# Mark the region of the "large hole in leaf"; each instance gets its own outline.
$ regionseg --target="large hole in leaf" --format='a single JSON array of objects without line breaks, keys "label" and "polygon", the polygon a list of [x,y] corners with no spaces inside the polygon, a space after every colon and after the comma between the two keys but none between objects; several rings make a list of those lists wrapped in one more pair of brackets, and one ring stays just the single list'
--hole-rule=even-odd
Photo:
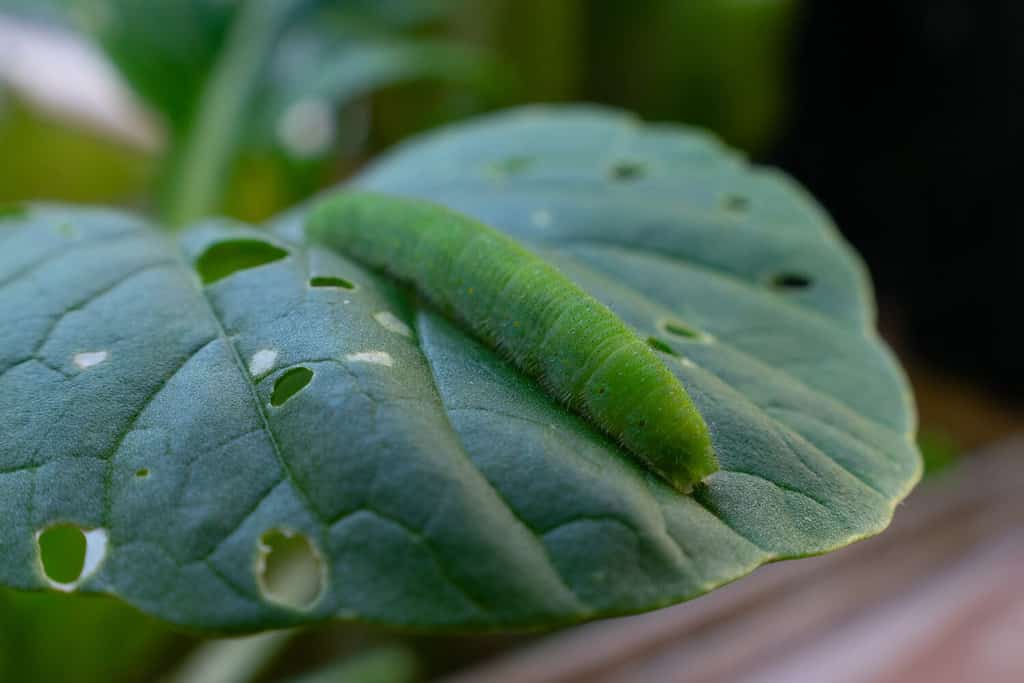
[{"label": "large hole in leaf", "polygon": [[275,529],[265,532],[259,541],[259,554],[256,567],[258,584],[261,592],[267,600],[296,609],[309,608],[322,593],[324,585],[324,568],[322,559],[316,549],[304,535],[284,529]]},{"label": "large hole in leaf", "polygon": [[204,284],[210,284],[229,276],[238,271],[256,267],[288,257],[288,252],[270,243],[255,239],[239,239],[217,243],[209,247],[196,261],[196,268]]},{"label": "large hole in leaf", "polygon": [[313,371],[305,367],[297,367],[289,370],[284,373],[276,380],[271,398],[271,405],[276,407],[282,405],[309,384],[313,376]]},{"label": "large hole in leaf", "polygon": [[339,277],[319,276],[315,276],[310,279],[310,286],[313,287],[339,288],[351,290],[355,288],[355,285],[351,282],[345,279]]},{"label": "large hole in leaf", "polygon": [[85,535],[82,530],[75,526],[66,524],[60,524],[47,529],[40,534],[38,540],[40,558],[47,578],[56,583],[65,584],[73,583],[80,578],[84,564],[87,545]]},{"label": "large hole in leaf", "polygon": [[73,524],[56,524],[43,530],[37,534],[37,541],[39,557],[46,579],[55,587],[62,590],[72,590],[78,582],[90,575],[96,570],[106,554],[108,537],[104,529],[96,529],[85,531]]}]

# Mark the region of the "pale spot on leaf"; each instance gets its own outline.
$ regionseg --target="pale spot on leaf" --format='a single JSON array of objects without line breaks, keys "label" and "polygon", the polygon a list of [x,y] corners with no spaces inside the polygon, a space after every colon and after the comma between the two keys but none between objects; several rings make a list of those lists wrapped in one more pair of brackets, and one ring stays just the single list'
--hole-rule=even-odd
[{"label": "pale spot on leaf", "polygon": [[389,353],[382,351],[366,351],[346,354],[345,359],[351,362],[358,362],[382,365],[388,367],[393,367],[394,361],[392,357]]},{"label": "pale spot on leaf", "polygon": [[531,213],[531,221],[534,226],[540,228],[544,228],[549,227],[552,223],[552,216],[549,210],[543,209],[538,209]]},{"label": "pale spot on leaf", "polygon": [[408,326],[389,311],[381,311],[374,314],[374,319],[387,330],[400,334],[406,337],[411,337],[411,331]]},{"label": "pale spot on leaf", "polygon": [[277,361],[278,353],[276,350],[268,349],[262,349],[253,354],[249,364],[249,371],[252,376],[257,377],[264,375],[272,369]]},{"label": "pale spot on leaf", "polygon": [[73,361],[77,367],[84,370],[95,366],[107,360],[110,354],[106,351],[95,351],[91,352],[83,352],[75,354]]}]

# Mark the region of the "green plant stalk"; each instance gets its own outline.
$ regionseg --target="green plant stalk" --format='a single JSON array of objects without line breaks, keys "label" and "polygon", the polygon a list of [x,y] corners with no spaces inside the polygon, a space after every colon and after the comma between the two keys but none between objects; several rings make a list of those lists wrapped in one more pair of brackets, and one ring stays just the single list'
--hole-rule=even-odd
[{"label": "green plant stalk", "polygon": [[173,168],[168,179],[163,215],[165,222],[173,227],[180,227],[215,211],[221,198],[229,169],[237,147],[240,122],[245,113],[260,75],[279,36],[298,8],[309,0],[250,0],[242,4],[229,31],[225,44],[200,96],[196,115],[184,138],[179,141]]}]

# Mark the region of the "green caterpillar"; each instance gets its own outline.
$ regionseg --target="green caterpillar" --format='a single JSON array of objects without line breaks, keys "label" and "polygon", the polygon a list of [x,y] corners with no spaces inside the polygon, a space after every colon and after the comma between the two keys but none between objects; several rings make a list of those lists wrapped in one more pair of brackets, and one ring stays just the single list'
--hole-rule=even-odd
[{"label": "green caterpillar", "polygon": [[369,193],[344,193],[323,201],[312,210],[306,228],[306,237],[411,285],[444,314],[460,322],[484,342],[506,355],[519,369],[537,379],[547,391],[616,440],[676,488],[684,491],[719,468],[705,423],[682,385],[646,342],[612,312],[554,268],[509,237],[463,215],[427,202]]}]

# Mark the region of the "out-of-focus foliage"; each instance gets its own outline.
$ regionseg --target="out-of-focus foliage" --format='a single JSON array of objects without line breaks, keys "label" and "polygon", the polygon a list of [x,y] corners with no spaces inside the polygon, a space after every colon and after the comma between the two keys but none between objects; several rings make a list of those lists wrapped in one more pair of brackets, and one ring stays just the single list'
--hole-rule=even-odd
[{"label": "out-of-focus foliage", "polygon": [[288,683],[410,683],[418,679],[418,662],[411,651],[397,647],[382,647],[353,656],[348,656],[338,662],[328,666],[319,671],[311,673],[289,680]]},{"label": "out-of-focus foliage", "polygon": [[[459,99],[459,107],[447,111],[465,114],[502,104],[516,88],[512,74],[488,49],[445,38],[443,30],[455,3],[430,0],[310,0],[226,2],[219,0],[110,0],[47,0],[39,4],[18,0],[1,0],[0,11],[77,28],[102,47],[137,94],[168,127],[169,148],[162,154],[155,203],[168,215],[178,212],[180,202],[203,204],[198,213],[224,212],[252,219],[262,218],[308,195],[349,168],[353,160],[363,157],[370,117],[369,96],[383,88],[418,81],[442,84]],[[438,122],[437,106],[403,107],[416,130]],[[220,171],[198,178],[195,165],[209,166],[205,154]],[[80,199],[52,191],[27,195]],[[261,34],[246,45],[245,26]],[[224,89],[238,91],[224,97]]]},{"label": "out-of-focus foliage", "polygon": [[179,131],[187,127],[205,80],[223,43],[231,21],[240,3],[226,2],[219,0],[116,0],[67,0],[75,23],[99,41],[138,94],[157,111],[164,115],[172,130]]},{"label": "out-of-focus foliage", "polygon": [[42,198],[91,203],[133,203],[143,192],[150,176],[151,160],[139,150],[115,143],[100,134],[72,127],[64,122],[41,116],[13,98],[0,91],[0,149],[2,153],[0,164],[0,201],[11,201],[29,198]]},{"label": "out-of-focus foliage", "polygon": [[689,0],[682,2],[598,0],[589,15],[592,51],[587,78],[587,88],[597,99],[614,101],[653,119],[680,120],[712,129],[728,141],[752,152],[763,151],[776,137],[785,112],[787,55],[794,15],[800,0]]},{"label": "out-of-focus foliage", "polygon": [[[215,211],[253,220],[264,218],[352,171],[373,152],[417,131],[478,112],[517,102],[587,99],[625,105],[650,118],[680,120],[705,126],[747,151],[764,150],[774,139],[785,113],[784,63],[797,0],[695,0],[691,2],[592,0],[492,0],[484,4],[465,0],[293,0],[282,13],[241,119],[227,131],[230,160],[214,180]],[[252,4],[217,0],[110,0],[0,0],[0,10],[62,21],[97,39],[138,93],[168,123],[171,145],[164,157],[159,204],[166,206],[181,180],[183,150],[195,132],[199,104],[228,42],[240,9]]]},{"label": "out-of-focus foliage", "polygon": [[924,463],[924,476],[931,476],[945,472],[954,466],[961,455],[961,450],[952,436],[941,430],[934,428],[925,428],[919,433],[917,441]]},{"label": "out-of-focus foliage", "polygon": [[189,641],[175,634],[156,621],[142,615],[121,602],[107,598],[19,592],[0,588],[0,682],[59,681],[63,683],[117,683],[152,679],[164,659]]}]

